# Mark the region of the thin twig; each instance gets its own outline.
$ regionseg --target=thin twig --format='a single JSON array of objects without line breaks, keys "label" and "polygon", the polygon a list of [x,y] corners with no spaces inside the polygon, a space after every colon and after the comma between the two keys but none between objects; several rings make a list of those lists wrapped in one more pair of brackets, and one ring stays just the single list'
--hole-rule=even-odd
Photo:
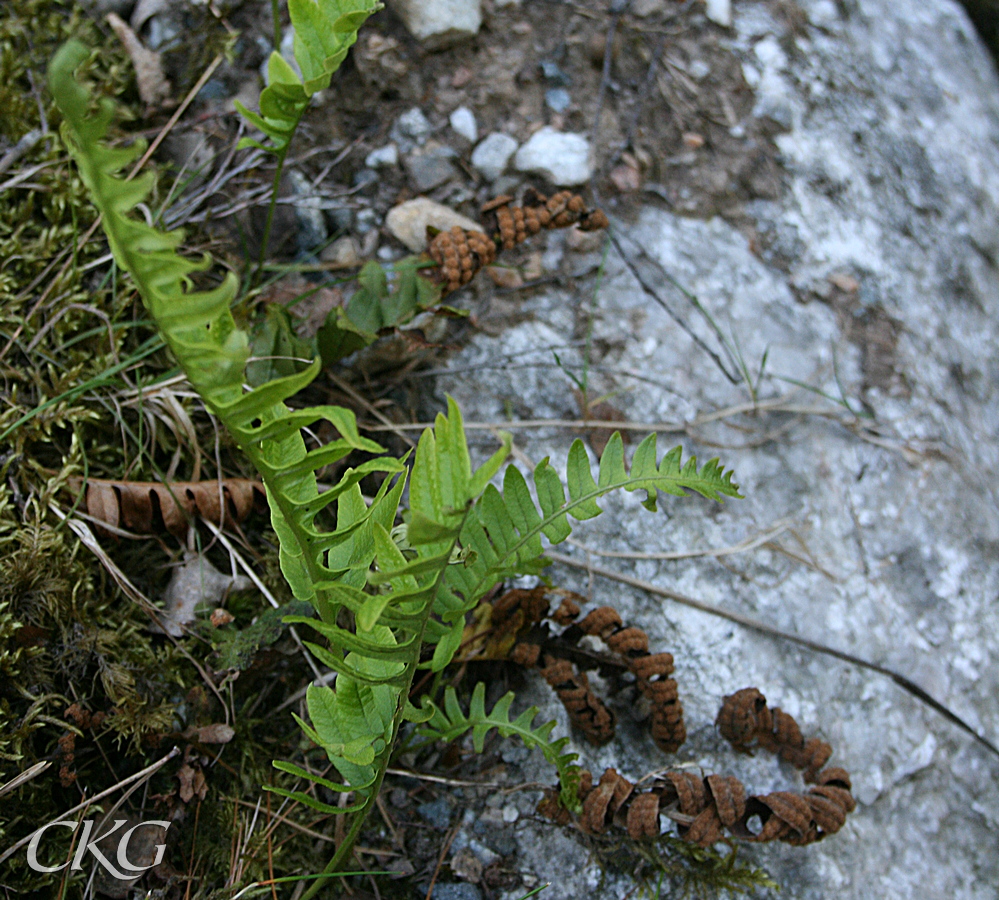
[{"label": "thin twig", "polygon": [[0,797],[16,789],[31,780],[53,764],[49,761],[44,760],[33,765],[4,784],[0,786]]},{"label": "thin twig", "polygon": [[[631,552],[596,549],[570,538],[566,542],[588,553],[599,557],[639,560],[675,560],[705,557],[720,557],[745,552],[767,544],[791,527],[791,519],[780,519],[762,532],[746,538],[735,544],[719,548],[698,551],[694,550],[656,553],[652,552]],[[803,562],[799,557],[793,557]]]}]

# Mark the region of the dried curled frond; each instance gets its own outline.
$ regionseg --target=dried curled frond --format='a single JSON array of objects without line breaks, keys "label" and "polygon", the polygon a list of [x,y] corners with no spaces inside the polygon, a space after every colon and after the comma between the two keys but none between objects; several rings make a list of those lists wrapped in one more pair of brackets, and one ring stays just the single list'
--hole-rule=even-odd
[{"label": "dried curled frond", "polygon": [[746,688],[724,698],[716,723],[723,736],[738,750],[749,753],[754,744],[765,750],[776,753],[785,761],[796,768],[803,770],[806,782],[812,783],[832,754],[831,746],[817,738],[805,740],[795,720],[779,708],[771,710],[767,707],[765,698],[756,688]]},{"label": "dried curled frond", "polygon": [[598,637],[614,652],[623,657],[628,667],[635,676],[638,689],[651,705],[651,733],[658,747],[666,753],[675,753],[687,738],[676,681],[670,677],[673,671],[673,656],[668,653],[650,654],[648,636],[640,628],[624,626],[620,617],[613,608],[607,606],[591,611],[577,626],[583,633]]},{"label": "dried curled frond", "polygon": [[601,833],[613,821],[615,816],[622,808],[633,792],[634,785],[612,768],[608,768],[603,774],[597,786],[590,789],[583,798],[583,808],[579,823],[583,831],[590,833]]},{"label": "dried curled frond", "polygon": [[[855,806],[849,773],[837,766],[813,771],[813,766],[824,764],[832,750],[826,743],[804,740],[793,718],[778,710],[769,711],[763,694],[751,687],[726,698],[717,720],[721,732],[736,748],[746,751],[753,745],[771,750],[801,769],[812,786],[805,792],[782,791],[748,797],[744,786],[736,777],[711,774],[704,777],[688,770],[667,771],[654,779],[652,787],[641,791],[612,769],[607,769],[594,789],[590,773],[583,771],[580,781],[583,810],[578,823],[583,832],[600,833],[613,823],[626,828],[633,841],[655,838],[660,834],[662,814],[675,820],[681,837],[704,848],[730,836],[753,842],[781,841],[794,845],[806,845],[838,831]],[[609,633],[614,627],[614,618],[605,608],[592,614],[587,626]]]},{"label": "dried curled frond", "polygon": [[497,249],[509,250],[544,229],[561,228],[577,225],[582,231],[593,231],[608,227],[609,221],[600,209],[588,209],[582,197],[569,191],[561,191],[549,198],[533,189],[527,189],[522,205],[515,205],[511,196],[500,196],[486,203],[481,209],[485,232],[464,230],[456,226],[449,231],[437,233],[429,240],[428,255],[440,267],[426,275],[442,286],[442,294],[446,294],[468,283],[479,269],[491,264],[495,260]]},{"label": "dried curled frond", "polygon": [[[666,653],[650,654],[648,635],[639,628],[624,625],[618,613],[610,606],[595,608],[577,623],[581,597],[566,591],[540,586],[530,590],[515,589],[507,591],[493,605],[490,618],[494,632],[486,654],[506,656],[512,661],[528,667],[535,666],[542,657],[560,660],[557,670],[546,664],[549,673],[542,672],[565,705],[574,724],[582,729],[590,741],[600,746],[613,737],[614,717],[589,687],[584,676],[576,673],[571,663],[564,658],[584,635],[599,638],[621,661],[620,667],[633,673],[638,692],[647,699],[651,708],[651,733],[658,747],[665,752],[675,752],[687,738],[676,682],[670,677],[674,668],[672,654]],[[546,619],[566,630],[556,638],[549,637]],[[552,596],[560,600],[556,611],[550,612]]]},{"label": "dried curled frond", "polygon": [[616,721],[614,714],[594,693],[584,672],[577,672],[568,660],[556,658],[546,655],[539,671],[556,693],[566,709],[572,722],[583,731],[589,741],[598,746],[606,743],[614,737]]},{"label": "dried curled frond", "polygon": [[262,513],[268,510],[264,487],[259,481],[231,478],[227,479],[172,483],[120,481],[94,479],[71,479],[68,486],[76,492],[85,485],[87,513],[93,518],[114,528],[122,527],[137,534],[157,533],[164,530],[180,538],[186,535],[190,523],[198,515],[218,526],[226,522],[241,522],[253,511]]}]

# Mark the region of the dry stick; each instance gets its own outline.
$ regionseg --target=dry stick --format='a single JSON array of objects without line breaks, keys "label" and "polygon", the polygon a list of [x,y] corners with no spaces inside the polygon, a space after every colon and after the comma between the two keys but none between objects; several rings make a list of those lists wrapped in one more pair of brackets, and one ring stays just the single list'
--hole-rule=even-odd
[{"label": "dry stick", "polygon": [[[123,787],[137,780],[149,777],[170,760],[177,756],[180,752],[179,747],[174,747],[166,755],[156,762],[90,798],[85,799],[75,806],[61,814],[60,817],[69,816],[108,796]],[[29,835],[16,843],[0,856],[1,863],[30,841],[33,835]],[[47,824],[60,820],[56,819]]]},{"label": "dry stick", "polygon": [[[730,383],[739,384],[742,379],[730,372],[719,355],[707,345],[703,339],[693,331],[687,323],[660,295],[654,283],[645,277],[633,260],[625,251],[615,229],[611,228],[608,232],[608,236],[628,270],[644,290],[691,339],[695,344],[709,356]],[[649,260],[659,268],[666,279],[690,301],[690,298],[671,275],[659,264]],[[649,259],[648,255],[639,247],[639,253]]]},{"label": "dry stick", "polygon": [[[376,430],[386,430],[393,431],[410,447],[415,449],[416,443],[403,432],[407,430],[412,430],[412,426],[400,425],[395,425],[365,398],[346,382],[337,376],[329,372],[328,377],[336,386],[356,402],[360,404],[383,423],[384,427]],[[427,426],[421,426],[419,430]]]},{"label": "dry stick", "polygon": [[448,834],[443,845],[427,891],[425,900],[431,900],[436,882],[445,857],[461,825],[455,825]]},{"label": "dry stick", "polygon": [[794,643],[821,654],[828,655],[843,661],[888,677],[900,687],[930,707],[979,742],[998,757],[999,749],[946,706],[908,678],[891,669],[798,635],[781,630],[756,619],[724,609],[636,578],[599,566],[589,565],[567,556],[548,550],[545,555],[555,562],[586,571],[614,581],[620,582],[652,594],[727,620],[776,638]]}]

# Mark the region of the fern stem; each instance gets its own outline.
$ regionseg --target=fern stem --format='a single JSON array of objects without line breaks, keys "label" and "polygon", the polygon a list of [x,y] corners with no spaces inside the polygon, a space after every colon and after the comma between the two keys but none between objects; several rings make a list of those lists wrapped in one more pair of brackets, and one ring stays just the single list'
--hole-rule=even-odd
[{"label": "fern stem", "polygon": [[273,44],[274,48],[280,50],[281,34],[280,13],[279,0],[271,0],[273,29]]},{"label": "fern stem", "polygon": [[315,879],[312,884],[302,895],[300,900],[310,900],[325,884],[328,880],[336,876],[331,874],[341,869],[346,863],[353,851],[354,844],[359,836],[371,806],[373,806],[380,790],[385,773],[383,767],[372,787],[373,791],[363,808],[357,811],[348,832],[332,857],[324,868],[321,877]]},{"label": "fern stem", "polygon": [[[251,288],[255,287],[258,283],[263,271],[278,198],[278,193],[284,165],[290,144],[291,138],[297,128],[297,121],[292,132],[283,148],[278,151],[276,168],[272,186],[272,192],[263,234],[257,268],[251,280]],[[276,9],[277,0],[273,0]]]},{"label": "fern stem", "polygon": [[[355,813],[350,829],[342,842],[323,870],[323,874],[335,872],[343,866],[349,858],[366,819],[379,794],[391,757],[396,746],[413,680],[417,670],[419,660],[418,656],[406,663],[404,685],[401,689],[392,722],[391,739],[388,741],[373,784],[366,790],[370,792],[362,808]],[[432,597],[426,606],[416,647],[423,645],[426,626],[434,605]],[[443,558],[449,560],[458,543],[458,536],[470,512],[470,505],[465,511],[461,523],[455,530],[455,536]],[[329,878],[318,878],[299,900],[310,900]],[[444,563],[436,577],[434,596],[443,584],[448,563]]]}]

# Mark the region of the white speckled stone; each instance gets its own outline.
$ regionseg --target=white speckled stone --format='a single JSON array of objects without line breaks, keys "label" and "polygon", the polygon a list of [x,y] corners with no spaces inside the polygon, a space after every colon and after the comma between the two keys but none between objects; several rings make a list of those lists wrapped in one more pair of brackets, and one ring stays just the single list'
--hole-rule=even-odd
[{"label": "white speckled stone", "polygon": [[518,171],[539,174],[557,186],[574,186],[585,184],[590,178],[593,168],[592,150],[588,140],[581,134],[559,132],[547,125],[538,131],[516,152],[515,165]]}]

